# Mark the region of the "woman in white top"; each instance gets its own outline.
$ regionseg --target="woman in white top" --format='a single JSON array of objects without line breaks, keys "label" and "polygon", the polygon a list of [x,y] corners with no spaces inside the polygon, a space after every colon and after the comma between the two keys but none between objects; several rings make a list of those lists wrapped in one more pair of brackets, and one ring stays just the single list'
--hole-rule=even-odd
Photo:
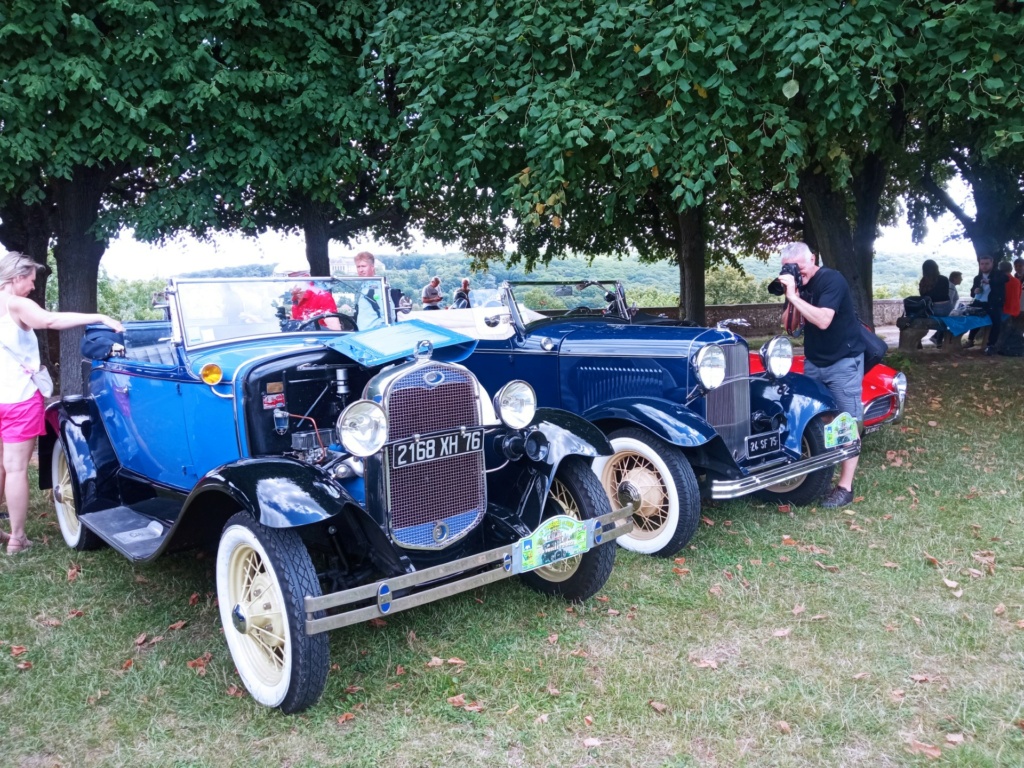
[{"label": "woman in white top", "polygon": [[0,544],[7,543],[7,554],[16,554],[29,548],[31,544],[25,533],[29,493],[27,469],[37,436],[45,433],[43,397],[33,381],[32,374],[40,368],[38,344],[33,330],[48,329],[61,330],[93,323],[102,323],[117,331],[124,330],[120,322],[102,314],[46,311],[28,297],[34,288],[37,271],[42,266],[29,257],[17,252],[8,252],[0,261],[0,460],[0,488],[6,501],[12,533],[0,532]]}]

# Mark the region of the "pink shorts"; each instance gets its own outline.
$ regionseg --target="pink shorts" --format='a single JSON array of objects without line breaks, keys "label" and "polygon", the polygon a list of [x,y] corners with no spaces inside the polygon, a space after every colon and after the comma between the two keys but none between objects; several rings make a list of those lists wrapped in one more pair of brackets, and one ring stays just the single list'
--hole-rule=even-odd
[{"label": "pink shorts", "polygon": [[40,392],[36,391],[29,399],[16,404],[0,404],[0,442],[13,444],[31,440],[38,436],[45,434],[44,401]]}]

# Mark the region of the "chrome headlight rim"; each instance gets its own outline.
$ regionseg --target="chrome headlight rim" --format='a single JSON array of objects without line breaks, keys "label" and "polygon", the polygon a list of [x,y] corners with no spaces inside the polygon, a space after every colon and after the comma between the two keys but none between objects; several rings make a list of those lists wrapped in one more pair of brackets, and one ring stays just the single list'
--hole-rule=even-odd
[{"label": "chrome headlight rim", "polygon": [[906,375],[902,372],[897,372],[893,377],[892,382],[898,397],[901,402],[905,401],[907,392],[907,380]]},{"label": "chrome headlight rim", "polygon": [[782,378],[792,370],[793,350],[792,343],[785,336],[775,336],[762,346],[760,352],[761,361],[767,374],[773,379]]},{"label": "chrome headlight rim", "polygon": [[[338,441],[349,454],[363,458],[371,456],[380,451],[387,442],[388,436],[387,418],[383,406],[371,400],[361,399],[348,405],[338,418],[335,429]],[[365,437],[361,436],[358,430],[369,426],[369,434]],[[366,426],[366,420],[372,422]]]},{"label": "chrome headlight rim", "polygon": [[528,426],[534,419],[537,408],[537,398],[534,389],[528,382],[521,380],[514,380],[504,385],[493,398],[493,404],[496,416],[508,427],[514,429],[522,429]]},{"label": "chrome headlight rim", "polygon": [[726,357],[724,349],[718,343],[710,343],[698,351],[694,358],[694,368],[697,379],[700,385],[706,392],[720,387],[724,382],[726,371]]}]

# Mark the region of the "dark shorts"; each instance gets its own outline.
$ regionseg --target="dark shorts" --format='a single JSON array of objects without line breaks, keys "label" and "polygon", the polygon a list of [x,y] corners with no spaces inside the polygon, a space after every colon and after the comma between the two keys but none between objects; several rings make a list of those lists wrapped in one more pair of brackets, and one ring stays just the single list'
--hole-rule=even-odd
[{"label": "dark shorts", "polygon": [[830,365],[820,367],[805,358],[805,374],[825,386],[836,401],[839,411],[848,413],[861,422],[863,416],[862,387],[864,360],[863,354],[852,357],[844,358]]}]

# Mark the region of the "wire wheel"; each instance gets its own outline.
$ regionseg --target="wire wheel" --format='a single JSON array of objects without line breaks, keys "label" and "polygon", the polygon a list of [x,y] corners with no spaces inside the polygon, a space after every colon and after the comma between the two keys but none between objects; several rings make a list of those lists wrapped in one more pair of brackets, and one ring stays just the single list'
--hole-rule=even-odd
[{"label": "wire wheel", "polygon": [[[568,488],[560,479],[556,478],[551,486],[545,510],[545,517],[557,515],[565,515],[577,520],[583,519],[577,502]],[[549,581],[556,582],[562,582],[571,578],[579,566],[582,556],[574,556],[538,569],[538,575]]]},{"label": "wire wheel", "polygon": [[648,540],[657,535],[668,521],[670,509],[669,491],[662,474],[655,465],[642,454],[631,451],[625,451],[616,454],[608,461],[603,470],[601,479],[603,487],[618,489],[625,483],[635,490],[639,507],[633,515],[634,527],[631,536],[637,539]]},{"label": "wire wheel", "polygon": [[52,492],[55,512],[62,536],[67,546],[77,550],[90,550],[103,546],[102,540],[94,533],[83,526],[79,516],[79,504],[80,496],[67,451],[61,440],[57,439],[54,444],[51,463]]},{"label": "wire wheel", "polygon": [[290,660],[287,639],[287,618],[282,608],[282,596],[276,584],[276,580],[260,552],[250,546],[239,546],[232,551],[228,568],[228,587],[229,601],[236,616],[244,617],[244,639],[239,645],[252,671],[264,685],[273,687],[281,683]]}]

